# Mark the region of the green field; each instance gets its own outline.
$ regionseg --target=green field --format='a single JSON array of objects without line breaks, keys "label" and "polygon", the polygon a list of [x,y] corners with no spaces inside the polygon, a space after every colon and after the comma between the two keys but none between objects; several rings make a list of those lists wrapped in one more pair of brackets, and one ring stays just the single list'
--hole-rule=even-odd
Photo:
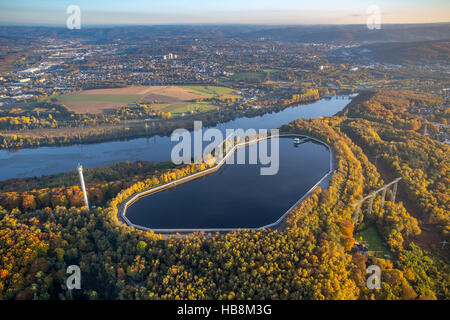
[{"label": "green field", "polygon": [[232,79],[237,81],[254,82],[261,82],[265,80],[267,74],[264,72],[241,72],[235,74],[231,77]]},{"label": "green field", "polygon": [[282,73],[282,70],[276,69],[263,69],[262,71],[254,72],[242,72],[234,74],[231,78],[236,81],[254,82],[262,82],[266,80],[275,80],[271,78],[272,74]]},{"label": "green field", "polygon": [[356,241],[361,241],[369,244],[369,256],[375,256],[381,258],[385,258],[384,254],[385,255],[389,255],[389,251],[380,235],[377,230],[374,226],[369,226],[364,229],[357,232],[355,236]]},{"label": "green field", "polygon": [[263,69],[263,72],[268,73],[274,73],[281,72],[281,70],[277,69]]},{"label": "green field", "polygon": [[154,108],[159,111],[166,112],[170,112],[174,115],[178,115],[184,113],[191,112],[189,111],[199,112],[203,112],[213,110],[218,108],[219,107],[209,104],[211,103],[205,102],[201,102],[197,103],[192,103],[188,104],[186,103],[182,103],[164,104],[154,105]]},{"label": "green field", "polygon": [[111,88],[90,90],[49,97],[45,98],[44,101],[51,101],[58,102],[65,105],[75,112],[82,113],[98,113],[115,109],[131,104],[138,103],[150,103],[154,109],[163,112],[170,112],[173,114],[180,114],[192,111],[197,112],[203,112],[218,108],[210,102],[200,100],[216,98],[221,100],[241,97],[233,89],[220,86],[196,85],[189,86],[131,86],[120,88]]},{"label": "green field", "polygon": [[236,94],[235,95],[235,90],[230,88],[217,86],[205,86],[197,85],[195,86],[181,86],[183,87],[191,90],[208,98],[211,98],[218,97],[222,99],[231,98],[237,98],[240,96]]}]

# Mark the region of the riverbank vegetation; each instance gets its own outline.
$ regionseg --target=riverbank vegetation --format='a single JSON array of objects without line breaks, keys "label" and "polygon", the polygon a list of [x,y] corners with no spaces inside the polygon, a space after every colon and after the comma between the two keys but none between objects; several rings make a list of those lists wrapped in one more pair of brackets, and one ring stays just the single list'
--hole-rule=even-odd
[{"label": "riverbank vegetation", "polygon": [[[39,178],[23,178],[7,180],[0,182],[0,206],[8,210],[17,209],[27,212],[48,207],[53,208],[60,206],[67,207],[82,207],[84,204],[82,193],[78,185],[79,181],[78,174],[75,170],[67,173],[46,176]],[[89,203],[93,205],[102,206],[114,197],[122,190],[128,188],[139,181],[159,176],[161,174],[176,172],[184,166],[176,166],[170,161],[161,163],[155,162],[138,161],[136,162],[128,162],[118,163],[99,168],[84,170],[84,178],[89,182],[87,186]]]},{"label": "riverbank vegetation", "polygon": [[308,103],[318,100],[320,96],[317,90],[307,90],[288,99],[262,101],[257,108],[249,104],[240,105],[233,96],[221,101],[215,97],[209,99],[220,108],[205,108],[201,110],[190,112],[186,111],[186,114],[176,116],[170,111],[155,110],[152,106],[144,103],[122,107],[108,115],[102,114],[77,114],[72,112],[66,107],[45,103],[41,103],[39,112],[34,109],[28,110],[18,109],[13,112],[18,114],[12,117],[9,110],[3,118],[0,109],[0,129],[5,128],[0,134],[0,149],[15,150],[45,146],[57,146],[79,144],[97,143],[120,139],[129,139],[159,135],[168,135],[177,128],[192,129],[194,120],[203,122],[203,126],[209,126],[232,120],[239,117],[254,117],[262,115],[270,111],[274,112],[303,103]]}]

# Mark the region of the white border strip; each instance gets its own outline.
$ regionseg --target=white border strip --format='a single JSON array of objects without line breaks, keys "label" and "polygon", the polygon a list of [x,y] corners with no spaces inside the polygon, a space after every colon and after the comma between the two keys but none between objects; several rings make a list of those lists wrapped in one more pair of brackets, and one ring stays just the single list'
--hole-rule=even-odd
[{"label": "white border strip", "polygon": [[[231,149],[219,163],[212,167],[185,177],[170,182],[138,193],[134,195],[119,206],[118,211],[118,217],[122,219],[126,224],[137,229],[159,233],[173,234],[180,233],[205,232],[229,232],[239,230],[258,230],[276,227],[286,218],[288,214],[311,194],[326,178],[332,174],[334,170],[333,161],[333,152],[330,146],[326,143],[316,138],[304,135],[294,134],[279,134],[281,135],[268,136],[238,143]],[[312,187],[292,206],[275,222],[261,227],[253,228],[205,228],[183,229],[155,229],[133,224],[126,216],[126,210],[130,205],[140,198],[169,188],[177,185],[182,184],[217,171],[224,164],[226,160],[237,148],[253,144],[274,137],[280,138],[289,137],[304,137],[315,141],[327,147],[330,155],[330,170]]]}]

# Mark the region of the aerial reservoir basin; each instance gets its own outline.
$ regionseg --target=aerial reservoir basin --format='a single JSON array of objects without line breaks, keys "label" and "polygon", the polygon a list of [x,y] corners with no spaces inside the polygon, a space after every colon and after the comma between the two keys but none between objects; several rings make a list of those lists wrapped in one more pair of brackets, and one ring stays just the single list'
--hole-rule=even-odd
[{"label": "aerial reservoir basin", "polygon": [[[136,225],[151,229],[196,229],[216,229],[259,228],[275,222],[330,170],[330,153],[326,145],[313,141],[308,141],[299,145],[293,144],[293,138],[279,138],[279,170],[277,175],[260,175],[261,164],[248,164],[248,149],[257,146],[244,147],[247,159],[246,164],[225,164],[216,172],[181,185],[139,198],[127,207],[126,216],[130,222]],[[233,156],[236,157],[236,151]]]}]

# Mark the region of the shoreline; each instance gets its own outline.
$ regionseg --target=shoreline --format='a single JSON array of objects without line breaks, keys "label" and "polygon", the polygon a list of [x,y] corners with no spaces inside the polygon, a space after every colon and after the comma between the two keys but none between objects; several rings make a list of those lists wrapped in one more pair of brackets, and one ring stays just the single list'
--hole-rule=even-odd
[{"label": "shoreline", "polygon": [[158,234],[167,236],[174,235],[188,235],[196,232],[215,233],[225,234],[231,232],[241,230],[251,230],[258,231],[264,229],[270,229],[283,230],[285,221],[288,215],[309,196],[313,193],[315,189],[325,182],[327,178],[331,177],[335,167],[335,162],[333,150],[328,144],[321,140],[311,136],[289,133],[282,133],[273,137],[284,138],[302,137],[310,139],[327,147],[330,155],[330,164],[329,171],[298,200],[282,215],[274,222],[260,227],[250,228],[191,228],[187,229],[177,228],[171,228],[163,229],[146,227],[132,223],[126,216],[126,211],[129,206],[141,198],[157,193],[208,175],[216,172],[222,167],[228,157],[232,155],[238,148],[247,146],[267,139],[271,139],[272,136],[264,137],[242,142],[234,145],[232,149],[223,157],[221,161],[212,167],[171,182],[142,191],[131,196],[123,202],[117,208],[117,217],[118,221],[136,229],[144,231],[152,231]]},{"label": "shoreline", "polygon": [[[105,130],[110,130],[111,132],[102,134],[80,137],[80,135],[65,136],[61,135],[50,135],[42,134],[36,135],[29,131],[23,131],[27,133],[22,136],[20,131],[0,131],[0,141],[2,137],[6,142],[6,137],[11,137],[15,135],[20,139],[34,139],[34,144],[16,148],[12,147],[6,148],[0,142],[0,151],[14,152],[18,152],[29,149],[37,149],[41,147],[60,147],[80,145],[88,145],[108,142],[132,140],[142,138],[151,138],[157,136],[169,136],[172,131],[180,126],[184,121],[201,121],[205,123],[205,127],[215,126],[220,123],[236,120],[238,118],[245,117],[249,118],[262,116],[268,113],[276,112],[280,112],[288,108],[293,108],[314,103],[324,99],[324,97],[319,97],[319,99],[295,103],[287,105],[272,105],[274,106],[258,109],[248,109],[244,111],[235,111],[230,115],[225,115],[220,111],[211,111],[200,113],[196,115],[190,115],[182,117],[178,117],[168,120],[153,120],[157,124],[168,125],[149,133],[145,127],[146,121],[137,119],[129,120],[127,127],[126,122],[105,128]],[[99,128],[93,127],[63,127],[57,129],[62,131],[66,130],[84,130],[88,132]],[[191,131],[193,129],[188,124],[187,129]],[[46,130],[44,129],[33,129],[36,130]],[[48,142],[53,141],[53,143]]]}]

